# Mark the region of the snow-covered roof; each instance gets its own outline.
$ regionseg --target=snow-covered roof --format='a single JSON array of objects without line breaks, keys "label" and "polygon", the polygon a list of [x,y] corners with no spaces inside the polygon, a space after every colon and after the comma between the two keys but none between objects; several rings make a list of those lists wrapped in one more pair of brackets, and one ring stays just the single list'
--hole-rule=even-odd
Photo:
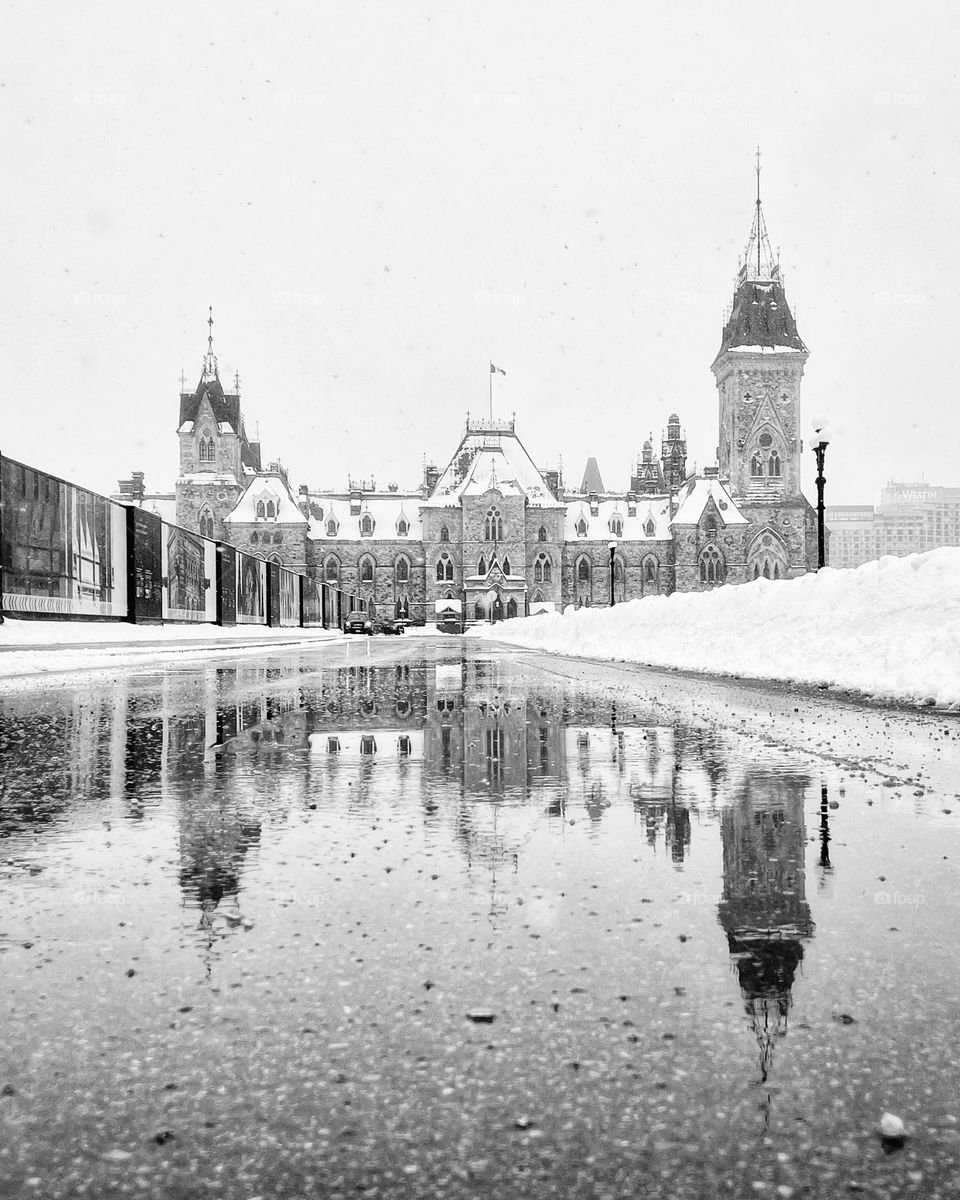
[{"label": "snow-covered roof", "polygon": [[[588,497],[568,499],[563,536],[567,542],[652,541],[670,538],[670,502],[667,496],[637,496],[635,516],[628,515],[627,502],[623,497],[607,497],[599,499],[597,516],[592,516]],[[622,533],[618,536],[610,529],[614,517],[619,517],[622,524]],[[580,536],[577,528],[582,518],[586,524],[586,535]],[[647,523],[652,519],[655,524],[652,536],[646,532]]]},{"label": "snow-covered roof", "polygon": [[431,507],[446,507],[458,504],[464,495],[481,495],[493,489],[505,496],[524,495],[532,507],[560,507],[560,503],[552,495],[541,474],[513,430],[512,423],[503,422],[489,428],[470,424],[455,454],[441,476],[433,493],[424,503]]},{"label": "snow-covered roof", "polygon": [[[351,497],[345,493],[312,493],[308,499],[324,512],[321,520],[311,515],[307,536],[317,541],[353,540],[367,542],[397,541],[420,541],[423,535],[420,507],[423,501],[419,492],[405,493],[392,492],[376,493],[365,493],[361,496],[359,513],[351,513]],[[361,524],[365,515],[372,519],[372,533],[361,534]],[[336,521],[337,531],[333,537],[328,532],[328,523],[332,517]],[[404,536],[397,531],[402,517],[406,521],[407,531]]]},{"label": "snow-covered roof", "polygon": [[[234,524],[255,523],[257,519],[257,503],[262,500],[265,504],[271,500],[277,505],[275,523],[304,523],[306,519],[298,506],[282,476],[275,473],[256,474],[251,480],[234,509],[225,519],[226,523]],[[274,519],[270,517],[270,523],[274,523]]]},{"label": "snow-covered roof", "polygon": [[221,484],[235,486],[237,482],[236,476],[228,473],[206,472],[195,472],[183,474],[179,477],[179,481],[191,483]]},{"label": "snow-covered roof", "polygon": [[753,345],[728,346],[728,350],[732,353],[742,353],[777,354],[791,354],[795,355],[804,353],[798,347],[792,346],[775,345],[771,346]]},{"label": "snow-covered roof", "polygon": [[698,524],[710,498],[716,505],[724,525],[743,525],[749,523],[737,507],[730,494],[717,475],[691,477],[683,484],[678,494],[679,505],[673,520],[673,525],[693,525]]}]

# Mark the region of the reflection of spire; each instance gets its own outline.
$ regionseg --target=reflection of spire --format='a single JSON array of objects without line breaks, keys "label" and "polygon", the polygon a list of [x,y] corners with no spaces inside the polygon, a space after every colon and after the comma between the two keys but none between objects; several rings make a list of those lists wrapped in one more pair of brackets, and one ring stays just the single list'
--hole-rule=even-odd
[{"label": "reflection of spire", "polygon": [[813,936],[814,927],[805,898],[804,873],[805,832],[803,799],[809,780],[803,776],[754,770],[749,774],[739,797],[721,816],[724,889],[718,912],[736,968],[747,1013],[758,1042],[761,1080],[766,1081],[772,1068],[775,1039],[786,1035],[794,976],[803,957],[803,941]]}]

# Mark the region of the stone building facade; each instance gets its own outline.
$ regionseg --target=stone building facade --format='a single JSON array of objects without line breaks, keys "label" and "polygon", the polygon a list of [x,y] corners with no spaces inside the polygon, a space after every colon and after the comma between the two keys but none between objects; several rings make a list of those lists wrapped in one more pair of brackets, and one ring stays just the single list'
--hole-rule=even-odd
[{"label": "stone building facade", "polygon": [[376,611],[431,622],[446,609],[469,621],[489,621],[575,605],[602,605],[676,591],[698,591],[759,578],[787,579],[816,568],[816,515],[801,491],[800,386],[808,355],[789,308],[778,263],[771,252],[759,201],[713,370],[718,393],[718,464],[693,475],[687,472],[687,445],[677,413],[669,415],[657,458],[651,439],[645,442],[625,492],[605,490],[594,460],[589,460],[580,489],[567,489],[558,472],[539,469],[521,441],[514,421],[468,418],[456,449],[444,470],[427,466],[420,487],[406,491],[353,482],[344,491],[300,489],[295,498],[282,467],[261,468],[259,445],[246,439],[237,390],[227,394],[221,386],[210,336],[198,389],[180,395],[180,474],[176,487],[178,522],[361,596]]}]

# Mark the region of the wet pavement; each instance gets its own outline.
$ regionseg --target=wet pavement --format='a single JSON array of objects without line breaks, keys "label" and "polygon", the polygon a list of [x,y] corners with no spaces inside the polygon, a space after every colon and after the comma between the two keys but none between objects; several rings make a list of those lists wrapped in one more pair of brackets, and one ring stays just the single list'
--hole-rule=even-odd
[{"label": "wet pavement", "polygon": [[[0,695],[0,1196],[470,1197],[960,1196],[960,972],[960,721],[618,666],[558,660],[464,640],[408,638],[265,653],[261,661],[141,668],[107,684],[71,677],[62,689]],[[889,1110],[907,1123],[903,1144],[881,1141],[879,1119]]]}]

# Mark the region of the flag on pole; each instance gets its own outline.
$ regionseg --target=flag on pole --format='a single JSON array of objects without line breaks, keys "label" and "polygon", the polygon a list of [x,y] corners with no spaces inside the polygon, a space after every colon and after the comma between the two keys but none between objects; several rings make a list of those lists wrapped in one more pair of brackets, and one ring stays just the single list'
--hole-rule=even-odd
[{"label": "flag on pole", "polygon": [[491,361],[490,366],[490,372],[492,376],[495,373],[499,373],[505,376],[506,374],[505,370],[498,367],[496,367]]}]

